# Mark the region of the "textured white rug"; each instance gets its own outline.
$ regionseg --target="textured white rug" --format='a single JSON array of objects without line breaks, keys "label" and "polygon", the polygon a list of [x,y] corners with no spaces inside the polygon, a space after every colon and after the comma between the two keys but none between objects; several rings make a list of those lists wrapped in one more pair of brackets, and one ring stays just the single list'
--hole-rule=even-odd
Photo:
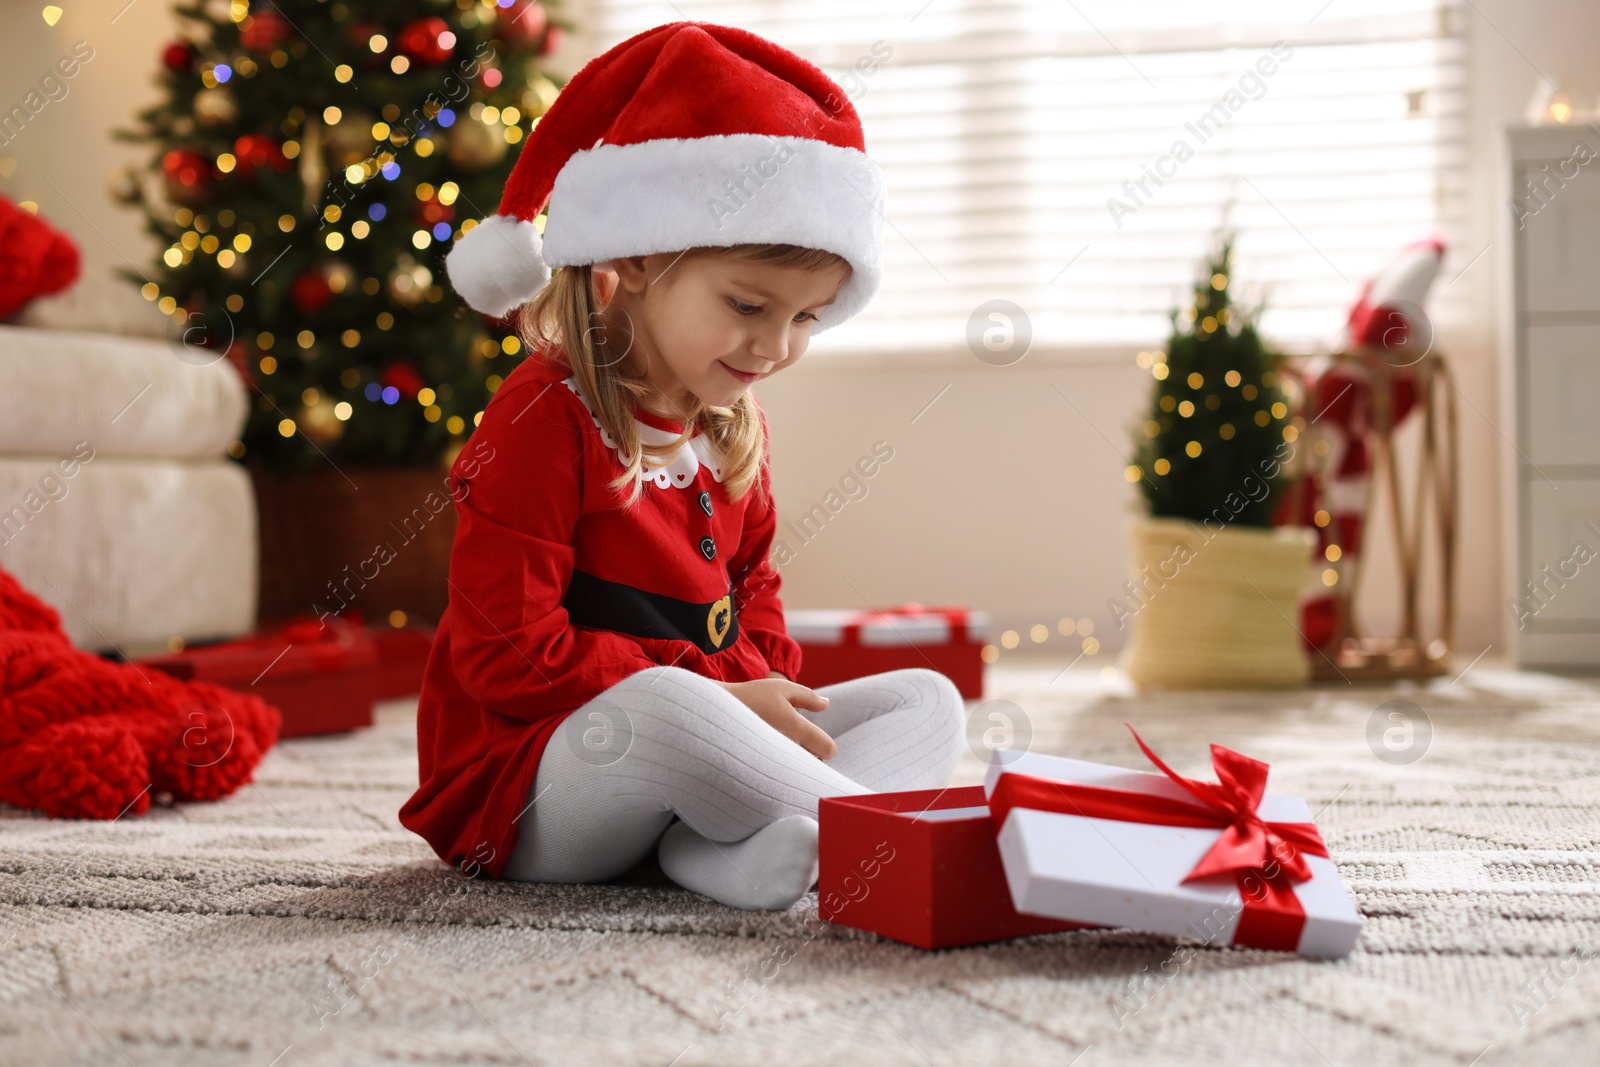
[{"label": "textured white rug", "polygon": [[[1292,693],[1131,695],[1086,672],[1003,666],[992,671],[989,697],[1012,705],[974,706],[973,737],[991,725],[989,711],[1023,709],[1034,748],[1137,767],[1144,762],[1121,723],[1129,719],[1181,774],[1211,777],[1206,743],[1214,740],[1271,762],[1273,790],[1305,795],[1367,922],[1354,955],[1331,964],[1261,952],[1199,947],[1125,931],[1078,931],[931,954],[816,921],[814,895],[786,913],[741,913],[678,889],[646,869],[608,886],[566,887],[464,882],[395,821],[415,781],[412,703],[384,705],[378,728],[342,737],[285,741],[262,763],[255,782],[224,802],[162,808],[112,823],[58,822],[0,807],[0,1064],[340,1065],[377,1063],[738,1065],[939,1064],[1480,1064],[1593,1062],[1600,1035],[1600,853],[1600,690],[1594,684],[1473,667],[1459,682],[1377,689],[1341,685]],[[1386,716],[1397,709],[1431,722],[1431,737]],[[975,758],[958,771],[959,783],[982,778]]]}]

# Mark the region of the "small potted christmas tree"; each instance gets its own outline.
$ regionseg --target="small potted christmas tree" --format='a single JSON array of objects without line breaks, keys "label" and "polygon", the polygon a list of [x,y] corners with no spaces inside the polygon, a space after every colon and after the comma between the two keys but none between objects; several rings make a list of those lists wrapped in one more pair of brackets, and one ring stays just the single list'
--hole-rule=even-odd
[{"label": "small potted christmas tree", "polygon": [[1172,330],[1165,352],[1140,354],[1155,381],[1150,410],[1135,431],[1134,459],[1126,475],[1140,486],[1149,512],[1133,529],[1133,574],[1111,607],[1119,625],[1134,628],[1121,665],[1135,685],[1146,688],[1278,687],[1300,684],[1309,676],[1309,663],[1294,623],[1312,541],[1309,529],[1272,525],[1302,427],[1289,411],[1289,397],[1255,326],[1260,308],[1237,309],[1230,300],[1232,234],[1224,234],[1196,284],[1192,304],[1171,314]]}]

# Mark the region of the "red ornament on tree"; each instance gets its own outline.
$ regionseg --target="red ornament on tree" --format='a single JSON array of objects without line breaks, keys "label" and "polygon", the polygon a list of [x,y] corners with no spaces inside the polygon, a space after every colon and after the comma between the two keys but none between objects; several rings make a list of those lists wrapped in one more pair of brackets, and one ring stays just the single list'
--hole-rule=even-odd
[{"label": "red ornament on tree", "polygon": [[258,134],[246,134],[236,140],[234,150],[239,174],[247,179],[254,177],[258,169],[267,166],[284,173],[291,167],[278,142],[269,136]]},{"label": "red ornament on tree", "polygon": [[549,26],[538,54],[544,56],[550,55],[557,51],[564,39],[565,31],[558,25]]},{"label": "red ornament on tree", "polygon": [[189,149],[171,149],[162,157],[161,166],[169,199],[182,203],[193,203],[203,194],[212,177],[212,163],[196,151]]},{"label": "red ornament on tree", "polygon": [[291,284],[290,297],[296,308],[305,315],[315,315],[325,308],[332,299],[333,293],[324,274],[318,270],[307,270],[296,277]]},{"label": "red ornament on tree", "polygon": [[410,362],[398,361],[388,365],[381,374],[380,381],[385,387],[394,387],[405,399],[414,399],[425,384],[417,370]]},{"label": "red ornament on tree", "polygon": [[447,23],[437,16],[420,19],[409,24],[401,30],[397,41],[400,51],[414,61],[425,66],[436,66],[447,62],[453,51],[456,40]]},{"label": "red ornament on tree", "polygon": [[538,2],[529,2],[519,9],[505,12],[501,17],[498,24],[499,34],[505,40],[531,45],[537,44],[544,35],[548,21],[543,7]]},{"label": "red ornament on tree", "polygon": [[420,201],[417,216],[419,223],[430,230],[434,224],[442,221],[447,222],[453,221],[455,213],[453,206],[445,205],[439,202],[436,196]]},{"label": "red ornament on tree", "polygon": [[195,45],[189,41],[180,39],[167,45],[162,54],[163,65],[172,72],[181,74],[190,72],[198,55]]},{"label": "red ornament on tree", "polygon": [[247,50],[259,53],[274,49],[289,38],[291,29],[287,21],[275,9],[267,8],[246,17],[240,25],[240,42]]}]

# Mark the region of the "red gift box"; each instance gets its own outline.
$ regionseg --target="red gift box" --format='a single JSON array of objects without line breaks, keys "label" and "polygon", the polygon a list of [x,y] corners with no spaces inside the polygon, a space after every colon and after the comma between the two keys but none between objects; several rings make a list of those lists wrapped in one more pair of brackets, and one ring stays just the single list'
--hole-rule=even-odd
[{"label": "red gift box", "polygon": [[280,738],[345,731],[372,725],[380,662],[378,641],[357,622],[333,617],[325,624],[309,615],[237,640],[187,648],[179,652],[135,660],[185,680],[203,680],[259,696],[279,709],[283,717]]},{"label": "red gift box", "polygon": [[379,701],[420,694],[426,667],[435,635],[435,628],[425,624],[408,622],[404,627],[378,625],[369,631],[376,640],[380,665],[374,696]]},{"label": "red gift box", "polygon": [[988,631],[988,615],[957,605],[926,605],[908,601],[880,611],[785,609],[785,624],[790,636],[802,647],[800,683],[812,688],[886,671],[914,667],[931,668],[951,678],[965,699],[982,699],[984,662],[981,655]]},{"label": "red gift box", "polygon": [[874,932],[891,939],[927,949],[976,944],[1025,935],[1082,928],[1086,924],[1018,914],[1012,904],[983,786],[822,798],[819,804],[819,916],[825,920]]}]

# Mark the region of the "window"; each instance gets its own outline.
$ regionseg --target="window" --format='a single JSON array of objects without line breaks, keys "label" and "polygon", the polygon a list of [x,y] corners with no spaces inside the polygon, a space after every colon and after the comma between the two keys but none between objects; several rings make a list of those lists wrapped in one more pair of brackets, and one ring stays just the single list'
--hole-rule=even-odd
[{"label": "window", "polygon": [[[867,151],[883,167],[889,191],[883,288],[867,311],[815,341],[813,352],[964,350],[970,315],[982,302],[999,298],[1019,304],[1031,324],[1034,347],[1121,349],[1163,342],[1170,312],[1184,303],[1224,212],[1239,234],[1235,247],[1236,300],[1266,299],[1261,325],[1271,341],[1299,350],[1336,345],[1360,284],[1408,242],[1438,231],[1452,251],[1432,309],[1440,319],[1451,263],[1464,265],[1475,251],[1455,246],[1465,207],[1465,48],[1459,7],[1425,0],[1312,0],[1308,2],[1161,0],[673,0],[595,0],[590,19],[601,50],[659,23],[686,18],[747,27],[813,60],[847,89],[864,123]],[[875,45],[884,60],[869,76],[847,74]]]}]

